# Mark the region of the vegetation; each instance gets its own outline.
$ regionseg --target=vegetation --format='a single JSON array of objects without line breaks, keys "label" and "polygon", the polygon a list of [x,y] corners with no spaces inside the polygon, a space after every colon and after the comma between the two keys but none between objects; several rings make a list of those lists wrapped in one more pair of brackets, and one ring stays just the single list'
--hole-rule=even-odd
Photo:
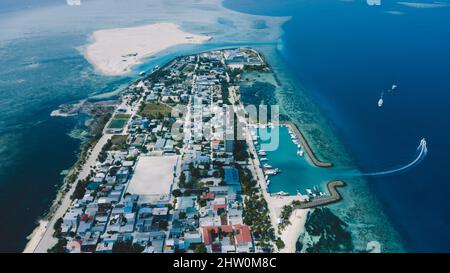
[{"label": "vegetation", "polygon": [[275,238],[274,229],[270,220],[269,212],[267,203],[263,196],[259,193],[251,192],[251,194],[245,198],[244,203],[244,210],[243,215],[244,219],[244,223],[250,226],[255,239],[259,242],[259,246],[263,248],[270,248],[271,243]]},{"label": "vegetation", "polygon": [[235,142],[234,140],[234,145],[233,154],[236,161],[247,161],[249,157],[249,153],[247,152],[247,148],[246,141],[244,140],[236,140]]},{"label": "vegetation", "polygon": [[198,244],[194,249],[194,253],[206,253],[206,248],[204,244]]},{"label": "vegetation", "polygon": [[145,117],[149,119],[161,118],[166,117],[171,115],[172,111],[172,107],[166,104],[160,103],[146,103],[139,109],[138,113],[140,116]]},{"label": "vegetation", "polygon": [[116,242],[113,246],[112,252],[115,253],[141,253],[145,248],[142,246],[138,244],[133,244],[131,240],[128,240],[124,241],[120,241]]},{"label": "vegetation", "polygon": [[178,197],[182,195],[182,193],[180,189],[175,189],[172,191],[172,195],[175,197]]},{"label": "vegetation", "polygon": [[126,135],[113,135],[111,138],[112,150],[122,150],[126,149],[127,145],[126,146],[128,136]]},{"label": "vegetation", "polygon": [[71,196],[72,201],[73,200],[76,199],[80,199],[84,197],[84,195],[86,192],[86,187],[90,180],[90,176],[83,180],[81,180],[77,183],[73,193]]},{"label": "vegetation", "polygon": [[291,224],[289,219],[293,211],[293,207],[289,205],[285,205],[282,210],[281,215],[281,221],[278,226],[280,231],[284,230],[287,226]]},{"label": "vegetation", "polygon": [[242,168],[239,164],[236,164],[236,168],[238,169],[241,185],[242,191],[244,195],[250,195],[256,190],[255,188],[257,184],[256,180],[254,180],[250,170]]},{"label": "vegetation", "polygon": [[99,153],[97,160],[102,163],[106,160],[107,156],[107,151],[109,151],[112,147],[113,144],[111,139],[108,139],[106,143],[104,145]]},{"label": "vegetation", "polygon": [[128,119],[132,116],[130,114],[120,113],[118,113],[114,115],[114,119]]},{"label": "vegetation", "polygon": [[284,248],[285,246],[284,242],[280,239],[282,238],[278,238],[276,241],[276,245],[278,250],[280,250]]},{"label": "vegetation", "polygon": [[64,253],[66,252],[65,248],[67,244],[67,238],[66,240],[63,236],[62,238],[59,238],[57,243],[51,248],[46,251],[49,253]]}]

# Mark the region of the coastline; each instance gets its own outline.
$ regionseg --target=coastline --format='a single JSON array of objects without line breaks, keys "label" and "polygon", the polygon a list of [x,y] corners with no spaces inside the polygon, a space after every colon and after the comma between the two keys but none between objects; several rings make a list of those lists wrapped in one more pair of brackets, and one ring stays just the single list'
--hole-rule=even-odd
[{"label": "coastline", "polygon": [[[88,157],[84,164],[83,163],[81,169],[75,164],[71,171],[72,175],[75,170],[79,169],[75,183],[70,184],[70,190],[63,194],[63,190],[58,191],[57,197],[53,202],[50,212],[43,218],[47,220],[40,220],[38,225],[29,237],[29,241],[24,249],[23,253],[46,253],[49,248],[56,244],[57,240],[53,235],[54,233],[54,228],[53,226],[57,220],[65,214],[72,202],[71,197],[79,181],[86,178],[89,175],[91,168],[94,164],[103,146],[112,135],[103,134],[101,138],[96,142],[95,146],[87,151]],[[69,184],[65,183],[60,189],[66,188]]]},{"label": "coastline", "polygon": [[[274,48],[266,47],[258,48],[266,57],[282,85],[276,85],[275,97],[280,106],[282,113],[289,113],[288,117],[302,128],[302,134],[310,140],[309,145],[317,154],[321,158],[332,158],[334,166],[341,168],[356,168],[355,163],[349,154],[348,149],[336,137],[336,129],[321,109],[304,90],[302,86],[289,70],[284,55]],[[345,200],[330,206],[337,215],[351,225],[351,232],[355,243],[355,247],[359,249],[366,249],[367,242],[378,241],[383,245],[382,252],[405,252],[404,247],[397,230],[392,225],[391,221],[387,217],[380,202],[373,192],[368,181],[362,178],[353,178],[348,180],[347,186],[341,189],[341,193],[345,195]]]},{"label": "coastline", "polygon": [[98,30],[92,34],[93,42],[85,47],[83,53],[85,57],[94,67],[99,73],[109,76],[117,76],[127,74],[133,67],[142,63],[144,59],[148,58],[168,48],[179,45],[186,44],[199,44],[210,40],[212,37],[194,34],[182,31],[179,25],[172,23],[156,23],[147,25],[135,27]]},{"label": "coastline", "polygon": [[[49,248],[56,244],[57,240],[53,235],[54,233],[54,225],[57,220],[65,214],[72,202],[71,197],[79,181],[84,179],[89,175],[91,168],[94,165],[100,151],[103,146],[111,136],[103,133],[101,137],[97,139],[95,137],[82,148],[80,155],[78,159],[71,168],[59,190],[58,190],[55,198],[52,202],[49,210],[42,218],[38,220],[38,224],[29,236],[27,236],[28,241],[22,253],[46,253]],[[108,122],[113,118],[111,117],[107,122]]]},{"label": "coastline", "polygon": [[296,245],[299,235],[305,232],[305,225],[310,209],[294,209],[289,219],[291,224],[287,226],[280,236],[281,240],[285,243],[285,247],[278,252],[282,253],[296,253]]}]

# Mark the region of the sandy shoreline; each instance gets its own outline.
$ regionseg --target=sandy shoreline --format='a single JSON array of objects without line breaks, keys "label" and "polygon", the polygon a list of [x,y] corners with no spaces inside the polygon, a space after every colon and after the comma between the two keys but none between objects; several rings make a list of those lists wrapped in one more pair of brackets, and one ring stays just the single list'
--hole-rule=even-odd
[{"label": "sandy shoreline", "polygon": [[104,134],[103,135],[92,149],[85,163],[82,167],[78,175],[77,181],[71,186],[69,191],[62,196],[58,192],[58,196],[55,200],[54,203],[57,207],[54,212],[46,216],[47,220],[43,220],[39,221],[39,224],[27,238],[30,238],[23,252],[26,253],[46,253],[48,249],[55,245],[57,243],[57,239],[53,237],[54,231],[53,227],[58,218],[62,218],[72,202],[71,198],[70,198],[74,191],[78,182],[88,176],[92,166],[95,165],[96,160],[103,146],[112,135]]},{"label": "sandy shoreline", "polygon": [[109,29],[94,31],[93,36],[94,42],[86,47],[84,51],[84,56],[95,68],[99,72],[105,75],[113,76],[122,75],[130,72],[132,67],[138,64],[142,63],[143,59],[151,56],[166,49],[177,45],[186,44],[199,44],[207,41],[212,38],[208,36],[194,34],[182,31],[179,26],[173,23],[158,23],[136,27]]},{"label": "sandy shoreline", "polygon": [[285,253],[296,253],[296,244],[299,237],[305,230],[305,225],[309,209],[295,209],[292,213],[289,220],[291,224],[287,226],[280,236],[281,240],[285,243],[285,247],[278,252]]}]

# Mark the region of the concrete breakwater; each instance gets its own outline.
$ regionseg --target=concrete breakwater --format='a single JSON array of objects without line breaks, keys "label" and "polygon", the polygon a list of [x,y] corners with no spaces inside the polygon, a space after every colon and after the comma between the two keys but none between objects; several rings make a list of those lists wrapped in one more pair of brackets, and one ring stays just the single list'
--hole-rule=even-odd
[{"label": "concrete breakwater", "polygon": [[283,123],[285,125],[290,128],[290,129],[297,137],[300,141],[302,146],[315,166],[319,167],[328,168],[333,166],[334,165],[330,162],[323,162],[318,159],[310,147],[306,139],[295,124],[292,122],[288,121]]},{"label": "concrete breakwater", "polygon": [[338,192],[337,187],[342,187],[346,185],[347,184],[343,181],[338,180],[336,181],[331,181],[327,183],[327,188],[330,194],[329,196],[312,199],[313,200],[301,202],[300,204],[295,204],[294,207],[296,209],[303,209],[312,208],[314,207],[326,205],[340,201],[342,198],[341,194]]}]

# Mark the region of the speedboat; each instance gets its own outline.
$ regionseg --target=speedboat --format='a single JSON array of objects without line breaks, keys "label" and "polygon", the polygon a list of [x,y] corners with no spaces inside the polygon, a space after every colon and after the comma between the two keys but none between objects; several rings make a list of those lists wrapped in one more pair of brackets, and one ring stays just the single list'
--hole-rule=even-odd
[{"label": "speedboat", "polygon": [[299,149],[297,153],[297,155],[302,156],[303,156],[304,152],[302,149]]},{"label": "speedboat", "polygon": [[308,195],[312,195],[313,193],[311,189],[310,188],[306,188],[306,191]]},{"label": "speedboat", "polygon": [[279,192],[277,192],[276,195],[282,196],[286,196],[289,194],[287,192],[281,191]]},{"label": "speedboat", "polygon": [[383,105],[383,93],[382,91],[380,99],[378,101],[378,107],[382,107]]},{"label": "speedboat", "polygon": [[257,155],[262,156],[266,156],[267,154],[263,151],[261,151],[257,153],[259,154]]},{"label": "speedboat", "polygon": [[265,157],[263,157],[259,160],[262,161],[266,161],[269,160]]},{"label": "speedboat", "polygon": [[393,84],[391,88],[392,91],[396,90],[398,86],[394,84]]},{"label": "speedboat", "polygon": [[266,163],[266,164],[263,165],[263,168],[271,169],[272,167],[272,166]]},{"label": "speedboat", "polygon": [[378,102],[378,107],[382,107],[383,105],[383,100],[381,97]]}]

